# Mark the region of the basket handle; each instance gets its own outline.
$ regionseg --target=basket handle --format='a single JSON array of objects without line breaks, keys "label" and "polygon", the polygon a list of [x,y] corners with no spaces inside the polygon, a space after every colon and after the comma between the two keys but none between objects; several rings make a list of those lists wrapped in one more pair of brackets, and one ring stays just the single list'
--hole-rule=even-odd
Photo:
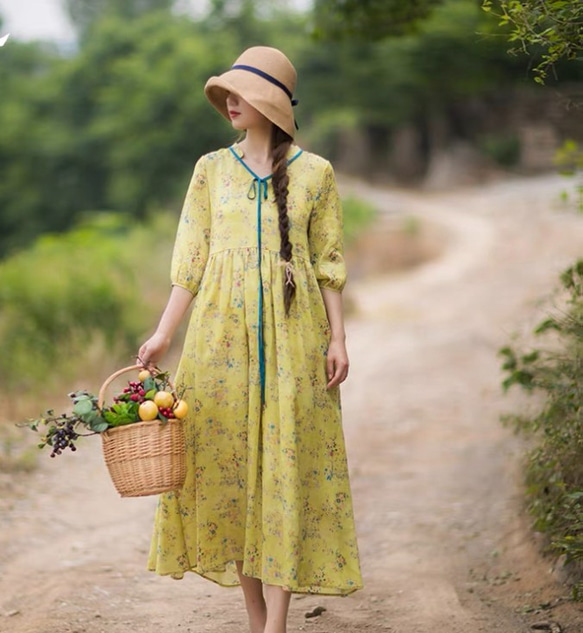
[{"label": "basket handle", "polygon": [[133,365],[118,370],[109,376],[104,382],[99,390],[97,406],[100,410],[102,409],[104,402],[105,393],[107,388],[116,378],[125,373],[132,371],[141,371],[142,367],[139,365]]},{"label": "basket handle", "polygon": [[[135,364],[118,370],[109,376],[102,385],[99,391],[97,405],[98,409],[101,411],[104,403],[105,394],[107,387],[118,377],[126,373],[133,371],[142,371],[145,367]],[[161,372],[156,368],[150,371],[153,377],[154,376]],[[169,381],[168,382],[169,387],[174,390],[173,384]]]}]

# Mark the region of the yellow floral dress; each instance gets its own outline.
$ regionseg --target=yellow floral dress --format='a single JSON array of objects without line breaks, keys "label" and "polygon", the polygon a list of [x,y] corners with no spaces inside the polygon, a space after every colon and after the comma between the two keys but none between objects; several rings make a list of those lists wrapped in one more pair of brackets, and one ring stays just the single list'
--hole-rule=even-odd
[{"label": "yellow floral dress", "polygon": [[187,478],[183,490],[159,496],[149,560],[149,570],[179,578],[188,570],[227,587],[239,584],[234,561],[242,560],[244,574],[292,591],[338,595],[347,594],[362,587],[341,418],[339,388],[328,389],[325,366],[330,331],[320,287],[341,291],[346,280],[342,249],[342,214],[332,166],[323,158],[292,146],[288,155],[290,240],[293,246],[293,270],[296,292],[288,317],[285,313],[283,291],[285,268],[281,263],[278,213],[269,177],[261,179],[246,166],[238,145],[205,155],[197,162],[181,216],[172,263],[171,281],[195,294],[194,305],[175,382],[188,387],[185,396],[191,410],[185,421],[187,444]]}]

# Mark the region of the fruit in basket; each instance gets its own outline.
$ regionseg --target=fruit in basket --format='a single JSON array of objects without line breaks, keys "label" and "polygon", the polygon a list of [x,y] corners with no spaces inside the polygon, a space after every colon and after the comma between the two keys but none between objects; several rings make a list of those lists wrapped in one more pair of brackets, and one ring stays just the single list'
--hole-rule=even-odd
[{"label": "fruit in basket", "polygon": [[139,405],[138,413],[141,420],[144,421],[150,421],[155,419],[158,415],[159,409],[155,402],[151,400],[146,400]]},{"label": "fruit in basket", "polygon": [[173,407],[174,403],[174,398],[171,392],[165,391],[158,391],[154,396],[154,402],[158,408],[162,408],[169,409]]},{"label": "fruit in basket", "polygon": [[[41,417],[24,421],[19,424],[37,432],[43,427],[45,432],[38,445],[40,449],[47,445],[52,448],[52,457],[62,454],[65,449],[76,451],[76,441],[80,436],[99,434],[113,428],[128,425],[142,421],[152,421],[158,418],[164,425],[168,420],[181,419],[187,415],[188,405],[183,399],[184,387],[176,393],[166,372],[144,370],[140,372],[140,381],[128,381],[126,387],[112,397],[112,404],[106,405],[101,391],[98,397],[84,390],[68,393],[73,405],[72,412],[58,415],[52,410],[45,412]],[[135,366],[118,371],[108,379],[102,388],[103,392],[110,382],[126,371],[135,370]]]},{"label": "fruit in basket", "polygon": [[186,401],[182,400],[178,400],[174,406],[173,409],[174,416],[178,419],[183,419],[188,413],[188,405]]},{"label": "fruit in basket", "polygon": [[162,417],[167,419],[171,419],[175,418],[172,408],[168,407],[166,408],[160,408],[159,411]]}]

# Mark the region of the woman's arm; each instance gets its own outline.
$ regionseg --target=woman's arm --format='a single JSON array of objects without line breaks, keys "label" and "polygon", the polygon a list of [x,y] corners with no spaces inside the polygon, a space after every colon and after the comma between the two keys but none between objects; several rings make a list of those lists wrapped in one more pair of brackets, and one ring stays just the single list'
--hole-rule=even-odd
[{"label": "woman's arm", "polygon": [[338,385],[344,381],[348,375],[349,363],[345,342],[346,337],[344,325],[342,298],[342,293],[326,288],[320,288],[324,302],[331,331],[331,337],[327,357],[327,372],[328,380],[327,389]]},{"label": "woman's arm", "polygon": [[139,349],[138,358],[138,364],[142,366],[149,366],[154,365],[161,359],[168,349],[171,343],[173,337],[180,323],[193,299],[193,294],[185,288],[175,285],[172,289],[168,302],[155,332]]}]

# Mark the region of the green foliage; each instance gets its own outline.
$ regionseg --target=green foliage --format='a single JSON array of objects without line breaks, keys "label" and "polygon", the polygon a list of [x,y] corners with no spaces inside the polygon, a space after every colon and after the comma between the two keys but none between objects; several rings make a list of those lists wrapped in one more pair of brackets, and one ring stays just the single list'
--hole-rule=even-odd
[{"label": "green foliage", "polygon": [[151,210],[175,201],[183,195],[183,188],[197,157],[230,139],[232,133],[207,102],[201,89],[209,76],[225,68],[235,55],[229,40],[220,33],[206,33],[201,25],[163,12],[147,14],[128,23],[113,15],[104,17],[92,29],[78,54],[72,58],[44,57],[41,50],[14,43],[11,56],[0,55],[0,78],[8,77],[0,106],[0,164],[3,176],[0,182],[0,257],[24,245],[41,232],[65,230],[73,224],[80,209],[112,209],[143,218]]},{"label": "green foliage", "polygon": [[388,36],[400,35],[412,32],[419,21],[427,17],[433,8],[443,2],[443,0],[418,0],[414,2],[404,2],[400,0],[316,0],[315,7],[316,32],[317,36],[335,38],[348,36],[352,37],[356,36],[366,40],[384,38]]},{"label": "green foliage", "polygon": [[508,420],[520,431],[535,438],[537,446],[529,453],[527,467],[527,490],[536,529],[547,534],[552,548],[556,551],[566,554],[568,561],[583,563],[583,384],[581,378],[583,373],[583,259],[562,273],[561,282],[566,294],[565,308],[545,320],[535,329],[538,336],[553,332],[553,345],[523,353],[507,346],[501,350],[506,377],[503,383],[505,389],[518,386],[528,393],[539,395],[540,406],[534,414],[510,416]]},{"label": "green foliage", "polygon": [[348,246],[355,240],[358,235],[374,221],[377,215],[376,209],[371,205],[362,199],[351,196],[343,199],[344,233],[345,242]]},{"label": "green foliage", "polygon": [[139,406],[137,402],[121,402],[116,404],[115,404],[103,414],[105,419],[111,427],[121,426],[135,422],[138,418],[138,412]]},{"label": "green foliage", "polygon": [[300,79],[301,127],[306,116],[310,141],[323,141],[323,151],[333,147],[332,140],[346,129],[358,128],[368,130],[374,139],[396,127],[411,123],[421,130],[430,131],[435,119],[447,115],[459,122],[459,117],[454,110],[464,99],[485,97],[524,82],[523,63],[506,55],[506,46],[502,38],[484,37],[494,29],[495,21],[469,0],[445,0],[434,9],[429,17],[419,24],[415,34],[375,42],[349,39],[303,48],[297,57]]},{"label": "green foliage", "polygon": [[559,169],[560,173],[567,177],[575,179],[575,186],[571,192],[565,191],[562,196],[564,202],[572,204],[579,212],[583,213],[583,148],[580,144],[573,140],[566,140],[556,153],[555,158],[555,163]]},{"label": "green foliage", "polygon": [[516,134],[488,134],[478,138],[478,145],[484,155],[489,157],[502,167],[513,167],[517,165],[520,157],[520,141]]},{"label": "green foliage", "polygon": [[583,3],[579,0],[500,0],[496,2],[492,0],[484,0],[482,6],[485,11],[496,14],[502,27],[511,26],[509,41],[519,45],[511,51],[528,53],[534,48],[543,50],[542,57],[533,70],[535,74],[535,81],[542,84],[546,80],[549,70],[561,59],[576,60],[583,47]]},{"label": "green foliage", "polygon": [[[32,389],[49,380],[50,375],[68,376],[79,371],[79,366],[87,365],[96,347],[103,348],[117,358],[128,358],[134,353],[138,343],[158,312],[161,299],[156,302],[150,297],[149,286],[160,286],[167,277],[167,269],[173,229],[168,226],[176,223],[166,220],[153,221],[148,228],[133,225],[122,217],[103,214],[65,235],[48,235],[41,238],[30,248],[0,263],[0,335],[4,352],[0,356],[0,381],[5,388]],[[159,257],[164,259],[164,271],[161,276],[157,270]],[[151,252],[149,265],[145,267],[140,259]]]},{"label": "green foliage", "polygon": [[153,11],[170,11],[175,3],[175,0],[64,0],[64,4],[70,18],[81,36],[86,35],[93,25],[97,23],[107,15],[114,15],[126,21],[130,21]]},{"label": "green foliage", "polygon": [[[225,52],[232,50],[227,42],[221,42],[221,37],[201,37],[190,21],[157,14],[149,14],[129,25],[116,19],[102,21],[71,69],[68,81],[72,84],[83,79],[84,69],[100,65],[100,76],[90,78],[92,86],[87,87],[97,110],[86,118],[87,134],[94,146],[101,149],[102,161],[109,167],[103,192],[103,205],[143,217],[150,206],[164,204],[182,189],[186,174],[191,170],[195,158],[229,139],[229,129],[209,106],[201,90],[208,77],[225,68]],[[123,54],[115,53],[117,47],[126,48]]]}]

